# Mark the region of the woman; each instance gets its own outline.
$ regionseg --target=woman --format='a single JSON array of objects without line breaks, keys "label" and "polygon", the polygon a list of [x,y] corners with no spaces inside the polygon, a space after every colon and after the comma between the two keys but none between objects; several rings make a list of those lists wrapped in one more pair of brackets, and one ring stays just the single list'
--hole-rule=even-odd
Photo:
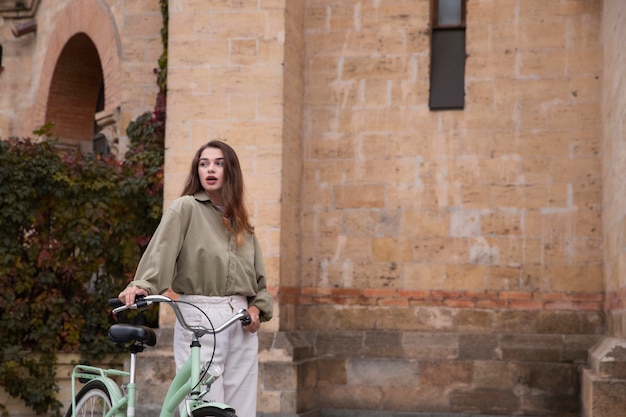
[{"label": "woman", "polygon": [[[118,295],[121,301],[130,306],[138,295],[159,294],[170,288],[179,295],[179,299],[200,306],[215,326],[219,326],[241,308],[247,308],[253,321],[247,326],[231,326],[228,330],[218,334],[214,362],[222,368],[224,374],[212,386],[209,399],[234,405],[239,417],[255,417],[258,368],[258,338],[256,333],[260,327],[260,323],[272,319],[273,301],[267,290],[263,259],[260,248],[244,204],[244,184],[238,157],[230,146],[220,141],[211,141],[200,148],[195,154],[182,196],[175,200],[165,212],[157,229],[140,261],[133,281]],[[177,368],[180,369],[189,355],[191,335],[176,322],[174,352]],[[205,317],[192,307],[181,302],[180,307],[188,323],[209,325]],[[201,361],[206,362],[212,357],[212,343],[204,342]]]}]

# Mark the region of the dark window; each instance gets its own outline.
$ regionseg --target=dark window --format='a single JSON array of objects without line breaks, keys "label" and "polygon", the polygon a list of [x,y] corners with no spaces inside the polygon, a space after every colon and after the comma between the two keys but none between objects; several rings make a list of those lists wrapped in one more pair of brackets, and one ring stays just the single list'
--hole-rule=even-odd
[{"label": "dark window", "polygon": [[431,110],[458,109],[464,109],[465,88],[466,34],[465,24],[466,14],[466,0],[432,0],[432,8],[431,58],[430,79],[430,93],[429,106]]}]

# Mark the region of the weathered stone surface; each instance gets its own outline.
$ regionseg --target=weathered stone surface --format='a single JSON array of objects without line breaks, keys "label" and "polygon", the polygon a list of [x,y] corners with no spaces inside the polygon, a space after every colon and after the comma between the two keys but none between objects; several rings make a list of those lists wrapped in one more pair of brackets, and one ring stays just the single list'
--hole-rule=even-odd
[{"label": "weathered stone surface", "polygon": [[450,404],[453,411],[458,412],[475,413],[512,415],[519,407],[520,400],[514,392],[509,390],[484,389],[478,390],[456,390],[450,393]]},{"label": "weathered stone surface", "polygon": [[464,360],[493,360],[500,359],[499,340],[498,335],[494,334],[459,334],[459,359]]},{"label": "weathered stone surface", "polygon": [[419,363],[419,383],[420,387],[434,386],[445,387],[449,389],[456,388],[459,386],[468,386],[472,383],[473,375],[473,366],[471,362],[467,361],[423,361]]},{"label": "weathered stone surface", "polygon": [[403,357],[406,357],[424,360],[445,359],[453,359],[459,357],[459,336],[455,333],[441,333],[423,332],[404,332],[402,338]]},{"label": "weathered stone surface", "polygon": [[317,383],[321,385],[339,385],[347,383],[347,359],[337,359],[329,357],[330,358],[321,358],[317,361],[318,365],[318,378]]},{"label": "weathered stone surface", "polygon": [[561,336],[557,335],[543,335],[529,334],[527,335],[502,335],[500,342],[500,348],[502,352],[502,359],[509,361],[557,362],[560,361],[561,355],[563,348],[563,340]]}]

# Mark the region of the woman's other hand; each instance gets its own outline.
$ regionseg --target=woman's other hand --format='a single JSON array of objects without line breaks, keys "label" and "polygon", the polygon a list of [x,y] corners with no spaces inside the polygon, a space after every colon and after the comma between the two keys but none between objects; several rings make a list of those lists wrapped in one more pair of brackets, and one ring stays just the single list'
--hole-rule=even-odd
[{"label": "woman's other hand", "polygon": [[249,315],[250,313],[251,323],[248,325],[243,326],[243,329],[251,333],[255,333],[256,332],[260,329],[260,310],[255,306],[250,306],[249,305],[248,310]]}]

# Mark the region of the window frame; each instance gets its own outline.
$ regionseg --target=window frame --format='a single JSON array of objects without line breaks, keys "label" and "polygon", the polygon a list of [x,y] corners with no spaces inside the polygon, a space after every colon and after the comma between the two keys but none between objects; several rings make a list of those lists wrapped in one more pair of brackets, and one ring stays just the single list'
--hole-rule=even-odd
[{"label": "window frame", "polygon": [[[428,103],[430,111],[461,110],[465,109],[465,85],[466,45],[467,38],[466,31],[467,0],[461,0],[461,20],[459,24],[449,24],[443,25],[439,24],[439,6],[440,0],[431,0],[431,29],[429,95]],[[447,38],[448,45],[441,42]],[[442,63],[447,63],[447,67],[441,67]]]}]

